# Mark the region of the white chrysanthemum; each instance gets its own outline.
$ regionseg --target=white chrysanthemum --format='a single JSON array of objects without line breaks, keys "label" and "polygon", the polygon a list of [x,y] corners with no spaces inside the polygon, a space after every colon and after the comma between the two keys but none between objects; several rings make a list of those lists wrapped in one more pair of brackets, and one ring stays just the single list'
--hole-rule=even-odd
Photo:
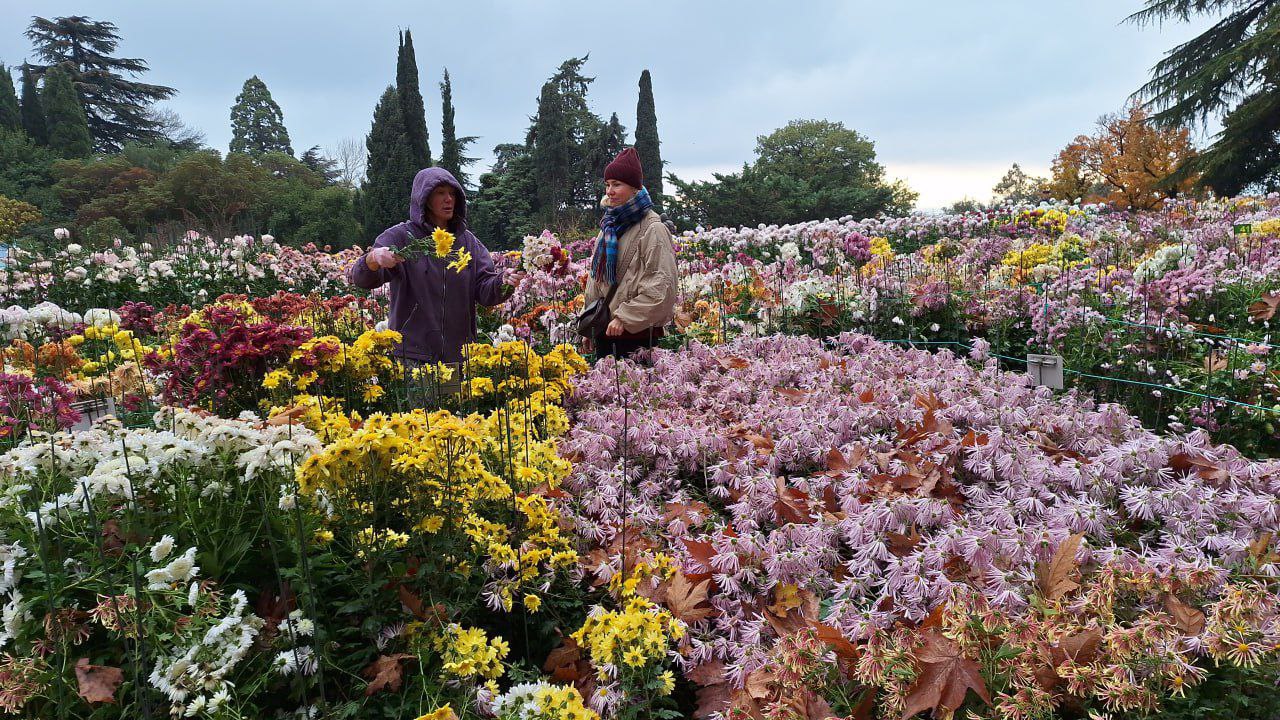
[{"label": "white chrysanthemum", "polygon": [[150,555],[153,562],[161,562],[170,554],[173,548],[175,540],[173,536],[166,534],[158,541],[153,545],[150,551]]}]

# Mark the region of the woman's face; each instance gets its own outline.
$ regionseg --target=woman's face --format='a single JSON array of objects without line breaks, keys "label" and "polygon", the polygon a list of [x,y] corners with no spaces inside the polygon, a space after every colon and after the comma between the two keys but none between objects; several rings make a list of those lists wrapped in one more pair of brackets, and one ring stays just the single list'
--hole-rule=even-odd
[{"label": "woman's face", "polygon": [[433,189],[427,200],[428,209],[432,220],[444,224],[453,218],[457,200],[454,189],[446,184],[442,184]]},{"label": "woman's face", "polygon": [[620,181],[611,179],[605,181],[605,193],[611,207],[617,207],[629,201],[638,191],[638,189]]}]

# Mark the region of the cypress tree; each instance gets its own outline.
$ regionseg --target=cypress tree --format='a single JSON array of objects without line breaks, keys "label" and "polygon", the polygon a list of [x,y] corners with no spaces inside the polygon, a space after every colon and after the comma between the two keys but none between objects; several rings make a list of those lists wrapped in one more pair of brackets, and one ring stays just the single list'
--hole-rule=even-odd
[{"label": "cypress tree", "polygon": [[446,67],[440,87],[442,103],[441,156],[439,166],[451,172],[465,188],[471,179],[464,169],[474,163],[476,159],[464,155],[468,147],[478,139],[474,136],[456,137],[455,112],[452,100],[450,75]]},{"label": "cypress tree", "polygon": [[93,141],[88,126],[84,109],[73,85],[70,75],[60,67],[56,67],[45,73],[43,99],[49,136],[48,142],[51,150],[65,158],[87,158],[93,151]]},{"label": "cypress tree", "polygon": [[29,67],[23,66],[21,120],[23,130],[39,145],[47,146],[49,141],[48,134],[48,128],[42,101],[33,75]]},{"label": "cypress tree", "polygon": [[645,175],[645,184],[655,204],[660,205],[663,190],[662,171],[662,162],[660,154],[656,115],[650,71],[645,68],[639,80],[639,96],[637,108],[637,121],[635,133],[635,147]]},{"label": "cypress tree", "polygon": [[407,135],[412,159],[418,169],[430,167],[432,163],[428,130],[426,122],[424,102],[420,89],[418,70],[411,32],[407,30],[402,34],[397,60],[396,87],[399,98],[398,102],[405,131]]},{"label": "cypress tree", "polygon": [[538,105],[537,117],[533,129],[533,162],[539,212],[546,218],[557,221],[567,200],[573,164],[573,142],[565,116],[562,97],[554,82],[547,82],[542,89]]},{"label": "cypress tree", "polygon": [[4,65],[0,63],[0,128],[10,130],[19,130],[22,125],[20,108],[10,72]]},{"label": "cypress tree", "polygon": [[230,144],[230,152],[258,156],[270,152],[282,152],[292,156],[293,152],[288,132],[283,122],[282,110],[273,99],[265,83],[255,75],[245,82],[231,110],[231,119],[233,138]]},{"label": "cypress tree", "polygon": [[399,96],[395,88],[388,86],[374,112],[373,122],[366,143],[368,154],[366,179],[361,189],[360,204],[362,223],[367,239],[371,240],[388,227],[408,219],[410,194],[414,177],[419,168],[412,159],[399,103]]}]

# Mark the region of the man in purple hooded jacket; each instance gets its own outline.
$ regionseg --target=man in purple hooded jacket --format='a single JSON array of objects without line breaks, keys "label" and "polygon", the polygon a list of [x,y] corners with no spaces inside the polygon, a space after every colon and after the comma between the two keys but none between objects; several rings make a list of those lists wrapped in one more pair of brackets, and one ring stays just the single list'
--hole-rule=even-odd
[{"label": "man in purple hooded jacket", "polygon": [[[474,341],[476,333],[476,305],[494,306],[503,302],[510,294],[510,286],[504,286],[504,277],[495,267],[488,251],[467,227],[465,194],[459,182],[447,170],[434,167],[420,170],[414,179],[410,203],[410,220],[387,229],[379,235],[370,251],[353,262],[346,273],[354,285],[371,290],[390,282],[390,328],[402,333],[402,342],[395,355],[410,361],[451,363],[462,361],[462,346]],[[471,256],[471,262],[460,271],[447,268],[451,258],[441,259],[430,253],[407,261],[394,253],[415,239],[429,236],[437,227],[444,227],[456,237],[454,248],[464,248]]]}]

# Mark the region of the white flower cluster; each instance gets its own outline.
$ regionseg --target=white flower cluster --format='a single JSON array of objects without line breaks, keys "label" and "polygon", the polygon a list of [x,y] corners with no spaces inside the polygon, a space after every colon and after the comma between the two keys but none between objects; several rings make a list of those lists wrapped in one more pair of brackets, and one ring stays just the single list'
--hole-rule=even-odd
[{"label": "white flower cluster", "polygon": [[296,673],[306,676],[314,675],[318,669],[318,661],[313,646],[301,644],[299,639],[314,636],[315,628],[313,621],[304,617],[300,610],[295,610],[279,623],[280,639],[284,641],[284,649],[280,650],[273,661],[272,666],[279,674],[286,676]]},{"label": "white flower cluster", "polygon": [[502,324],[492,336],[493,345],[497,346],[507,342],[512,342],[518,340],[515,334],[514,327],[510,324]]},{"label": "white flower cluster", "polygon": [[1148,282],[1156,280],[1162,277],[1168,272],[1176,268],[1189,266],[1195,259],[1198,252],[1198,247],[1193,245],[1165,245],[1160,248],[1150,257],[1140,263],[1134,271],[1134,278],[1141,282]]},{"label": "white flower cluster", "polygon": [[17,586],[22,576],[22,568],[28,553],[22,544],[16,543],[0,545],[0,598],[3,598],[3,604],[0,608],[0,648],[15,639],[23,623],[31,617],[23,603],[23,595]]},{"label": "white flower cluster", "polygon": [[523,683],[512,686],[507,692],[497,696],[492,700],[490,711],[493,715],[502,720],[535,720],[540,717],[538,694],[543,691],[554,689],[554,686],[542,681],[532,683]]},{"label": "white flower cluster", "polygon": [[[205,497],[232,490],[225,482],[208,482],[209,476],[227,477],[220,467],[230,462],[238,469],[237,482],[252,482],[267,473],[276,472],[290,475],[293,467],[321,449],[321,442],[306,428],[268,425],[254,418],[226,419],[185,409],[162,408],[153,419],[157,429],[123,429],[102,423],[89,431],[37,436],[0,456],[0,475],[20,480],[51,472],[68,479],[68,491],[40,507],[41,522],[49,524],[89,510],[91,501],[98,496],[129,499],[138,491],[172,493],[176,482],[186,482]],[[204,466],[219,467],[217,473],[198,472]],[[0,505],[13,501],[0,496]],[[34,524],[35,512],[27,515]]]},{"label": "white flower cluster", "polygon": [[[145,578],[148,583],[148,590],[155,591],[173,589],[177,586],[191,582],[199,573],[200,569],[195,563],[196,547],[191,547],[182,555],[174,559],[163,567],[146,572]],[[173,536],[165,535],[151,548],[150,555],[154,562],[161,562],[172,552],[174,540]]]},{"label": "white flower cluster", "polygon": [[529,235],[524,237],[521,255],[522,268],[527,272],[532,273],[538,270],[549,270],[556,261],[551,249],[561,247],[560,241],[550,230],[545,230],[538,236]]},{"label": "white flower cluster", "polygon": [[264,624],[263,620],[247,610],[248,602],[243,591],[237,590],[231,597],[232,608],[218,623],[209,628],[199,640],[189,647],[175,649],[172,654],[159,660],[149,677],[151,685],[165,693],[173,705],[171,715],[195,717],[202,714],[213,715],[229,701],[233,685],[227,677],[247,655]]}]

